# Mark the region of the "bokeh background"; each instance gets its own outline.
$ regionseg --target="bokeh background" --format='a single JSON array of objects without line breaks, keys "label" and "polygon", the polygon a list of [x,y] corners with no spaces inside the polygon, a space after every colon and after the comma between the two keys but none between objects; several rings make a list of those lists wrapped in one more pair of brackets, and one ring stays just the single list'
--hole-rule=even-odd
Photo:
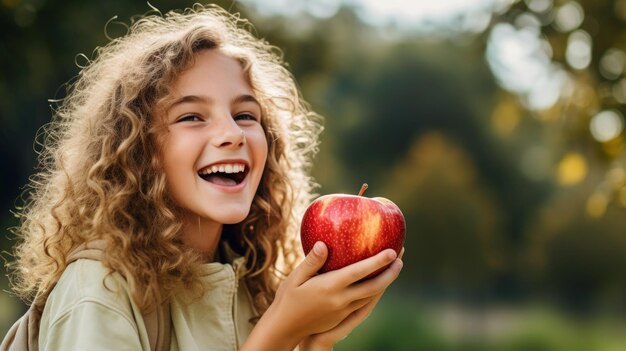
[{"label": "bokeh background", "polygon": [[[252,21],[257,34],[281,48],[309,103],[325,118],[325,130],[313,173],[321,186],[317,193],[356,193],[362,182],[369,182],[368,196],[385,196],[400,205],[407,219],[405,267],[399,280],[390,288],[374,313],[348,338],[337,345],[336,350],[586,350],[626,350],[626,155],[624,151],[626,100],[626,0],[244,0],[216,2]],[[0,0],[0,244],[3,258],[8,261],[13,243],[9,228],[19,223],[10,211],[20,204],[20,194],[36,164],[38,131],[51,117],[50,99],[60,99],[85,60],[78,54],[93,57],[95,48],[124,33],[133,16],[151,11],[146,1]],[[4,333],[26,307],[10,293],[6,273],[0,276],[0,335]],[[192,5],[182,1],[150,0],[150,4],[163,12]]]}]

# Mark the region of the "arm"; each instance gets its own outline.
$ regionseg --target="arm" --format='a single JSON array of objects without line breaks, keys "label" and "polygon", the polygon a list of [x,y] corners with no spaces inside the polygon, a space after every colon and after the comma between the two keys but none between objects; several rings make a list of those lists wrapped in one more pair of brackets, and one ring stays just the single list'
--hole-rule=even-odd
[{"label": "arm", "polygon": [[[319,241],[300,265],[288,277],[278,290],[274,301],[259,321],[241,350],[279,350],[291,351],[303,340],[311,335],[322,334],[334,329],[342,332],[334,332],[323,338],[313,338],[305,347],[329,347],[324,343],[336,343],[334,339],[347,330],[351,330],[360,323],[374,306],[387,286],[397,277],[401,268],[401,261],[397,259],[394,250],[386,250],[372,257],[335,271],[317,275],[317,272],[326,260],[328,253],[326,246]],[[397,260],[390,267],[377,276],[362,282],[363,277]]]}]

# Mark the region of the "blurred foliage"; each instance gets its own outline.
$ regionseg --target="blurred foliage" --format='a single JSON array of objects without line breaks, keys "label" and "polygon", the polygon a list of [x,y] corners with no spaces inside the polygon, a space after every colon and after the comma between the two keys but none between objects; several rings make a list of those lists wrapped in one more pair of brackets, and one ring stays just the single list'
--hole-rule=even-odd
[{"label": "blurred foliage", "polygon": [[[541,122],[546,129],[556,131],[547,150],[559,167],[555,175],[557,183],[564,186],[576,185],[588,177],[598,177],[591,186],[595,188],[589,193],[587,214],[593,217],[600,217],[606,212],[608,202],[626,207],[626,163],[624,121],[626,113],[626,79],[624,72],[626,65],[626,0],[525,0],[516,2],[507,11],[494,17],[491,28],[503,23],[511,24],[517,31],[536,37],[541,43],[545,52],[559,70],[565,73],[565,83],[555,103],[543,108],[528,109],[528,116]],[[522,100],[512,100],[505,97],[501,104],[516,104],[523,108],[529,105]]]},{"label": "blurred foliage", "polygon": [[[624,70],[626,66],[626,45],[623,39],[626,34],[626,0],[525,0],[516,2],[507,11],[494,16],[490,29],[504,23],[510,24],[518,31],[538,38],[544,45],[543,49],[566,78],[558,97],[552,105],[542,108],[532,108],[524,98],[516,99],[507,94],[500,94],[493,115],[494,130],[501,135],[503,143],[520,149],[522,171],[532,179],[550,179],[553,185],[550,197],[534,210],[534,217],[525,225],[524,253],[518,272],[525,286],[531,286],[535,295],[546,295],[561,304],[578,311],[616,310],[623,312],[626,287],[621,273],[624,269],[626,186],[626,163],[624,123],[626,96]],[[533,125],[530,129],[536,131],[532,143],[524,122]],[[489,36],[489,28],[483,36]]]},{"label": "blurred foliage", "polygon": [[480,307],[465,307],[453,304],[435,305],[414,299],[408,300],[398,295],[381,302],[370,318],[357,328],[349,338],[337,344],[334,349],[338,351],[371,351],[380,350],[409,351],[419,350],[440,351],[610,351],[624,350],[626,339],[623,334],[624,320],[607,317],[597,317],[581,319],[559,312],[548,306],[536,305],[526,306],[522,309],[509,309],[498,306]]},{"label": "blurred foliage", "polygon": [[[324,117],[326,128],[313,172],[321,187],[318,193],[356,193],[364,180],[370,184],[367,195],[388,197],[402,207],[408,226],[404,271],[389,297],[354,335],[338,345],[337,350],[623,350],[626,341],[602,329],[603,323],[622,326],[621,313],[626,312],[626,280],[621,273],[626,269],[624,137],[623,131],[602,142],[591,131],[592,122],[601,111],[626,112],[626,83],[618,49],[626,53],[626,0],[579,1],[524,0],[495,15],[485,32],[458,39],[431,39],[411,33],[392,34],[363,23],[351,6],[344,6],[333,16],[320,19],[304,13],[294,17],[261,15],[253,9],[231,1],[216,2],[251,19],[257,33],[281,49],[309,104]],[[94,48],[123,33],[132,16],[151,10],[145,3],[116,0],[104,2],[25,0],[1,0],[0,5],[0,143],[0,160],[5,171],[0,173],[0,222],[3,232],[0,248],[8,260],[12,243],[7,228],[18,224],[10,212],[36,163],[33,142],[39,129],[52,115],[47,100],[63,98],[65,82],[78,75],[79,53],[92,57]],[[520,30],[536,25],[528,16],[538,19],[539,29],[531,32],[550,46],[551,60],[570,77],[553,105],[539,109],[530,107],[524,97],[499,85],[485,57],[491,31],[499,24],[510,24]],[[594,42],[588,65],[571,67],[566,53],[573,33],[584,30]],[[448,331],[446,305],[451,301],[473,309],[463,335]],[[510,329],[496,330],[494,339],[484,328],[497,304],[520,306],[506,321],[512,320]],[[0,295],[0,335],[24,307],[4,291]],[[585,18],[569,28],[557,20],[564,5]],[[149,1],[163,12],[186,5],[177,1]],[[526,302],[545,301],[547,308],[525,309]],[[0,287],[8,292],[7,279],[1,280]],[[467,311],[451,314],[464,320]]]}]

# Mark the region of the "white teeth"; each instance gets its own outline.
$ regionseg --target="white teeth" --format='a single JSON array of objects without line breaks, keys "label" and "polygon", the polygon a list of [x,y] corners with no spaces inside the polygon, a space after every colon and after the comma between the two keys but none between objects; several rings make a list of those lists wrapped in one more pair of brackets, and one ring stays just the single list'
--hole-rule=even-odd
[{"label": "white teeth", "polygon": [[220,172],[225,173],[237,173],[242,172],[246,169],[244,164],[221,164],[219,165],[214,165],[204,168],[199,171],[199,174],[204,175]]}]

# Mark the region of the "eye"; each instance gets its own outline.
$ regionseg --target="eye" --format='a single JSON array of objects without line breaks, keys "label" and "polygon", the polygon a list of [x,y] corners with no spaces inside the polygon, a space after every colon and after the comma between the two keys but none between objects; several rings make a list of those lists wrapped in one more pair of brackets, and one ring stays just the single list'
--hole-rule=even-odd
[{"label": "eye", "polygon": [[242,113],[232,117],[236,120],[235,121],[245,120],[243,121],[256,121],[258,120],[257,117],[249,113]]},{"label": "eye", "polygon": [[176,119],[176,123],[183,122],[195,122],[203,120],[197,115],[193,114],[188,114],[181,117],[177,120]]}]

